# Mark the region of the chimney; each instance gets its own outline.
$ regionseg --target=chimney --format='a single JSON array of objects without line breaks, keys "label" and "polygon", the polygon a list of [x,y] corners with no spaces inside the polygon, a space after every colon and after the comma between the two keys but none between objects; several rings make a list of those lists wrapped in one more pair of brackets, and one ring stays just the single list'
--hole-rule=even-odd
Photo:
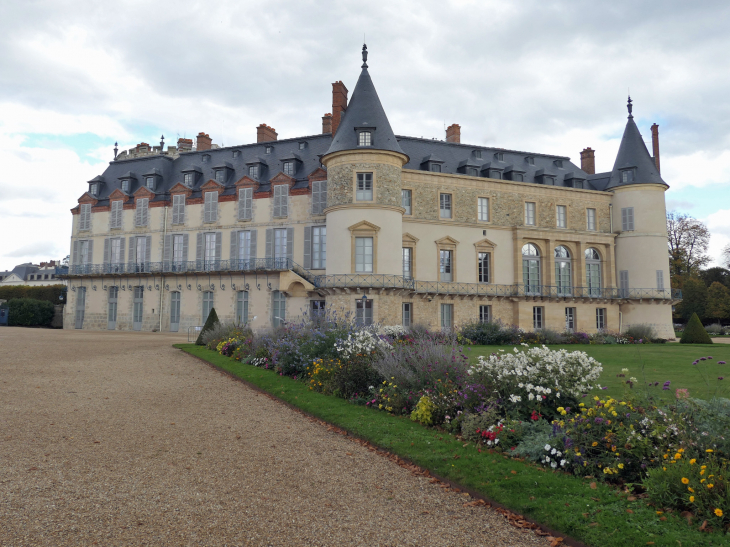
[{"label": "chimney", "polygon": [[580,154],[581,160],[581,169],[590,175],[595,174],[595,158],[594,151],[590,147],[586,147]]},{"label": "chimney", "polygon": [[257,128],[257,142],[259,143],[263,142],[276,141],[278,137],[278,135],[275,129],[265,124],[260,124]]},{"label": "chimney", "polygon": [[451,124],[446,130],[446,141],[453,143],[460,143],[460,124]]},{"label": "chimney", "polygon": [[654,161],[658,172],[660,173],[660,162],[659,141],[659,137],[658,126],[655,122],[651,127],[652,138],[653,154]]},{"label": "chimney", "polygon": [[209,135],[201,132],[197,136],[197,143],[196,147],[198,151],[209,150],[211,149],[212,140]]},{"label": "chimney", "polygon": [[193,143],[192,139],[180,138],[178,138],[177,143],[177,148],[179,152],[191,151]]},{"label": "chimney", "polygon": [[333,118],[332,123],[332,134],[335,135],[339,126],[342,114],[347,109],[348,97],[348,91],[342,81],[337,81],[332,84],[333,99],[332,100],[332,114]]},{"label": "chimney", "polygon": [[322,118],[322,133],[325,134],[332,133],[333,117],[331,113],[326,113]]}]

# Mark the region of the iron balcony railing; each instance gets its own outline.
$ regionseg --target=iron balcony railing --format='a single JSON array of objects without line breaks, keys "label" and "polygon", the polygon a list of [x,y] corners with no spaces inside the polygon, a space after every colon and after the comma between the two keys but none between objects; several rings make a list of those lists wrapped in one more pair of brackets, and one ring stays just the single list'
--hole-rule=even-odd
[{"label": "iron balcony railing", "polygon": [[[161,274],[228,272],[283,271],[290,270],[307,275],[308,271],[287,258],[258,258],[256,259],[228,260],[207,260],[148,262],[109,263],[97,264],[77,264],[70,266],[67,276],[110,275]],[[313,277],[310,273],[307,277]]]},{"label": "iron balcony railing", "polygon": [[314,277],[314,285],[318,288],[382,288],[415,290],[416,281],[411,278],[396,275],[378,274],[335,274],[333,275],[319,275]]}]

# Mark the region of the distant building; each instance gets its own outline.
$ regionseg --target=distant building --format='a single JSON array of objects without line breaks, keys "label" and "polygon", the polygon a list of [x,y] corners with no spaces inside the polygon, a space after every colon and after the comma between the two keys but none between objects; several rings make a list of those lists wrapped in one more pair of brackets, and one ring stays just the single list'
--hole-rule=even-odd
[{"label": "distant building", "polygon": [[48,262],[42,262],[38,265],[27,263],[21,264],[9,271],[0,271],[0,286],[15,285],[42,286],[47,285],[66,284],[66,281],[58,276],[68,273],[68,267],[62,267],[60,261],[52,260]]},{"label": "distant building", "polygon": [[[594,151],[588,147],[580,153],[580,166],[567,157],[461,143],[459,124],[447,127],[445,141],[394,135],[365,63],[348,104],[348,90],[341,81],[333,83],[332,111],[322,118],[322,133],[283,140],[266,123],[257,127],[257,143],[218,148],[205,132],[166,149],[144,143],[117,156],[103,173],[92,180],[72,211],[71,260],[65,328],[175,331],[202,324],[213,306],[221,320],[248,323],[257,330],[294,319],[304,310],[316,312],[329,305],[351,312],[360,323],[423,324],[439,328],[495,319],[527,329],[615,331],[637,323],[654,325],[659,336],[673,338],[671,307],[681,296],[670,288],[664,194],[668,187],[659,173],[658,125],[652,127],[653,156],[648,152],[631,112],[612,171],[595,173]],[[419,91],[410,89],[415,102]]]}]

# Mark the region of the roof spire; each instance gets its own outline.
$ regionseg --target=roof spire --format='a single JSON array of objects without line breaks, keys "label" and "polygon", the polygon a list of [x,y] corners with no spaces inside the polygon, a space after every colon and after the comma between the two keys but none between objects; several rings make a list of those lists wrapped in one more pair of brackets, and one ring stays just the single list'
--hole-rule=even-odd
[{"label": "roof spire", "polygon": [[367,61],[367,54],[368,56],[367,48],[366,44],[363,44],[362,53],[363,63],[361,67],[361,68],[365,69],[368,68]]},{"label": "roof spire", "polygon": [[116,159],[118,151],[118,144],[119,143],[115,142],[114,151],[114,159]]},{"label": "roof spire", "polygon": [[629,94],[628,99],[627,105],[629,116],[627,117],[632,118],[633,118],[632,111],[632,100]]}]

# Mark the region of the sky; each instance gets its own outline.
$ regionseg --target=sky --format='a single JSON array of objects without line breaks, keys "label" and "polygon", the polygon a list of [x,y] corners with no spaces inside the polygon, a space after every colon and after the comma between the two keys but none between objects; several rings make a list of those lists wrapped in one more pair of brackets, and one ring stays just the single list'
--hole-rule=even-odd
[{"label": "sky", "polygon": [[671,0],[592,2],[585,0],[400,0],[194,1],[179,0],[95,2],[75,0],[0,1],[0,192],[0,272],[21,263],[61,259],[70,253],[71,208],[112,159],[115,141],[122,150],[141,142],[158,144],[163,133],[167,144],[206,131],[218,145],[254,143],[260,122],[275,127],[280,139],[321,133],[321,115],[331,111],[331,83],[341,79],[351,92],[360,72],[362,39],[367,41],[369,70],[395,134],[444,139],[444,126],[460,123],[462,143],[569,156],[578,165],[583,147],[595,149],[597,173],[611,170],[626,121],[626,98],[630,90],[637,124],[651,151],[651,123],[659,123],[662,177],[668,184],[667,209],[687,213],[706,223],[711,232],[709,254],[718,265],[722,248],[730,242],[730,43],[730,2],[706,0],[692,3]]}]

